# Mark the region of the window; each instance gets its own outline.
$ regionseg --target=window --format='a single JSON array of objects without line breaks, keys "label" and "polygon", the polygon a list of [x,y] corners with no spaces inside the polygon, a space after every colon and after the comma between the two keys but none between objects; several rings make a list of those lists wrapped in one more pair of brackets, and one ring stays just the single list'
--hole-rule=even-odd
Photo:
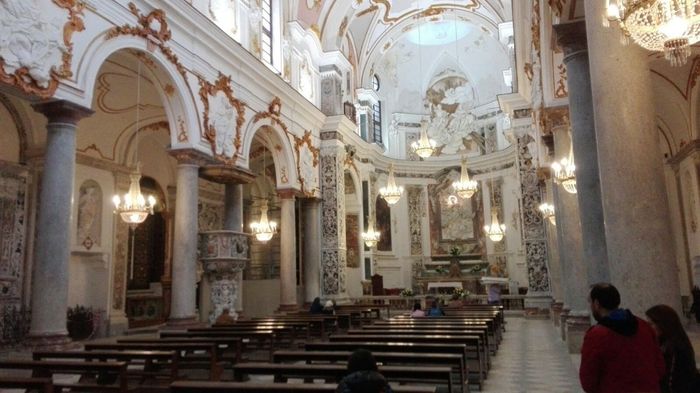
[{"label": "window", "polygon": [[377,92],[379,91],[380,87],[380,82],[378,76],[375,74],[373,77],[372,82],[373,86],[372,86],[374,91]]},{"label": "window", "polygon": [[373,105],[373,113],[372,117],[373,123],[373,141],[379,145],[383,146],[382,139],[382,129],[381,106],[381,102],[377,102],[379,103]]},{"label": "window", "polygon": [[271,65],[273,64],[273,55],[272,46],[273,39],[272,16],[272,9],[271,0],[262,0],[262,37],[261,42],[262,60]]}]

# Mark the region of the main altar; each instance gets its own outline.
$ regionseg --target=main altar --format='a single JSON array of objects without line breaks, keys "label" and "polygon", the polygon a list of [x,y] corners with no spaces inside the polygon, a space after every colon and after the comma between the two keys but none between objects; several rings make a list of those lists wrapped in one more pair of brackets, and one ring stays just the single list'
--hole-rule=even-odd
[{"label": "main altar", "polygon": [[482,254],[468,254],[464,255],[436,255],[423,262],[422,266],[416,273],[414,277],[415,289],[419,294],[448,294],[453,292],[455,288],[460,288],[466,291],[474,294],[483,293],[485,289],[481,283],[481,278],[489,274],[489,262],[482,259]]}]

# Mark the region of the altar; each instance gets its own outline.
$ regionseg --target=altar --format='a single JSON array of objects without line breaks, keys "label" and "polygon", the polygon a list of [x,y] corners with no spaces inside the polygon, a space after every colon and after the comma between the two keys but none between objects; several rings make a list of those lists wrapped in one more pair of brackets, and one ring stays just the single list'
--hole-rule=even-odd
[{"label": "altar", "polygon": [[459,281],[447,281],[445,282],[431,282],[427,283],[427,293],[435,294],[440,293],[451,293],[457,288],[464,289],[463,282]]}]

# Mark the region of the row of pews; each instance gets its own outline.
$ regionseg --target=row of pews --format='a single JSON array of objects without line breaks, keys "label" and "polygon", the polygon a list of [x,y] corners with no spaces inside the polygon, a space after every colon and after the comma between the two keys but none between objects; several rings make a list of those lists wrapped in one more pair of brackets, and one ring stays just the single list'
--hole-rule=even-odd
[{"label": "row of pews", "polygon": [[[446,317],[414,319],[403,316],[381,318],[390,311],[377,306],[339,306],[336,315],[313,315],[303,312],[242,321],[232,325],[195,328],[179,331],[161,331],[156,338],[122,338],[110,343],[87,343],[82,350],[34,352],[31,360],[0,360],[0,389],[26,389],[39,392],[82,391],[95,392],[248,392],[334,392],[337,384],[346,374],[346,362],[352,351],[362,347],[372,351],[379,365],[379,371],[389,381],[396,392],[416,393],[437,391],[435,385],[447,386],[450,391],[470,392],[470,387],[481,388],[490,368],[491,358],[497,351],[504,328],[503,310],[499,307],[472,305],[451,312]],[[257,375],[272,376],[272,383],[251,382],[250,377]],[[58,379],[56,375],[74,375],[69,379]],[[305,383],[286,383],[291,379],[301,379]],[[264,357],[253,362],[252,354]],[[320,379],[327,383],[311,383]]]}]

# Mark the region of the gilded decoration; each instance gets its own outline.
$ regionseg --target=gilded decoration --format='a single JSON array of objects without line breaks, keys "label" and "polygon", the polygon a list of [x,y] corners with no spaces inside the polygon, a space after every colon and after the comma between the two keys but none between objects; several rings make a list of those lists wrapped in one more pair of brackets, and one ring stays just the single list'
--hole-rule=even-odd
[{"label": "gilded decoration", "polygon": [[468,5],[463,5],[449,4],[451,5],[439,4],[432,5],[421,11],[413,9],[395,17],[391,17],[392,2],[389,0],[371,0],[372,4],[366,9],[360,12],[356,15],[359,17],[378,10],[378,6],[382,5],[384,10],[383,14],[380,18],[380,21],[384,24],[388,25],[396,23],[413,14],[415,18],[419,19],[425,17],[429,17],[442,14],[447,8],[462,9],[472,12],[480,7],[480,4],[478,0],[472,0]]},{"label": "gilded decoration", "polygon": [[532,45],[539,59],[541,52],[541,41],[540,26],[541,22],[540,7],[540,0],[534,0],[532,8],[532,20],[531,25]]},{"label": "gilded decoration", "polygon": [[185,126],[185,123],[181,116],[178,116],[177,120],[178,126],[178,134],[177,138],[179,142],[183,143],[188,141],[188,137]]},{"label": "gilded decoration", "polygon": [[555,16],[559,17],[562,15],[564,7],[564,1],[566,0],[548,0],[548,2]]},{"label": "gilded decoration", "polygon": [[567,70],[566,66],[562,63],[557,67],[559,72],[559,78],[556,84],[556,88],[554,94],[555,98],[564,98],[568,97],[567,82],[568,77],[567,76]]},{"label": "gilded decoration", "polygon": [[318,170],[320,149],[313,146],[312,139],[312,134],[310,130],[306,130],[301,138],[294,135],[294,148],[296,155],[297,174],[301,185],[301,191],[304,195],[311,196],[315,195],[319,191]]},{"label": "gilded decoration", "polygon": [[62,24],[61,18],[54,15],[50,17],[42,10],[46,7],[38,7],[35,0],[7,0],[0,3],[0,35],[6,43],[0,51],[0,81],[13,86],[28,94],[43,98],[48,98],[54,95],[60,80],[69,78],[73,75],[71,70],[73,51],[72,37],[74,33],[83,31],[85,27],[82,17],[86,4],[81,0],[53,0],[54,4],[68,12],[67,21]]},{"label": "gilded decoration", "polygon": [[[233,163],[237,157],[242,145],[242,127],[245,121],[245,103],[235,98],[231,85],[231,77],[219,74],[219,78],[212,84],[199,77],[199,96],[204,106],[203,121],[204,137],[211,145],[213,155],[219,160],[229,164]],[[236,113],[234,120],[234,109]]]},{"label": "gilded decoration", "polygon": [[178,57],[171,48],[164,44],[171,39],[171,32],[168,26],[165,10],[157,9],[152,11],[146,15],[142,14],[134,3],[129,3],[129,8],[132,14],[137,17],[139,26],[135,26],[125,25],[112,28],[106,35],[107,40],[123,35],[130,35],[140,37],[147,39],[150,45],[154,45],[158,47],[166,58],[172,63],[187,82],[185,67],[181,64]]}]

